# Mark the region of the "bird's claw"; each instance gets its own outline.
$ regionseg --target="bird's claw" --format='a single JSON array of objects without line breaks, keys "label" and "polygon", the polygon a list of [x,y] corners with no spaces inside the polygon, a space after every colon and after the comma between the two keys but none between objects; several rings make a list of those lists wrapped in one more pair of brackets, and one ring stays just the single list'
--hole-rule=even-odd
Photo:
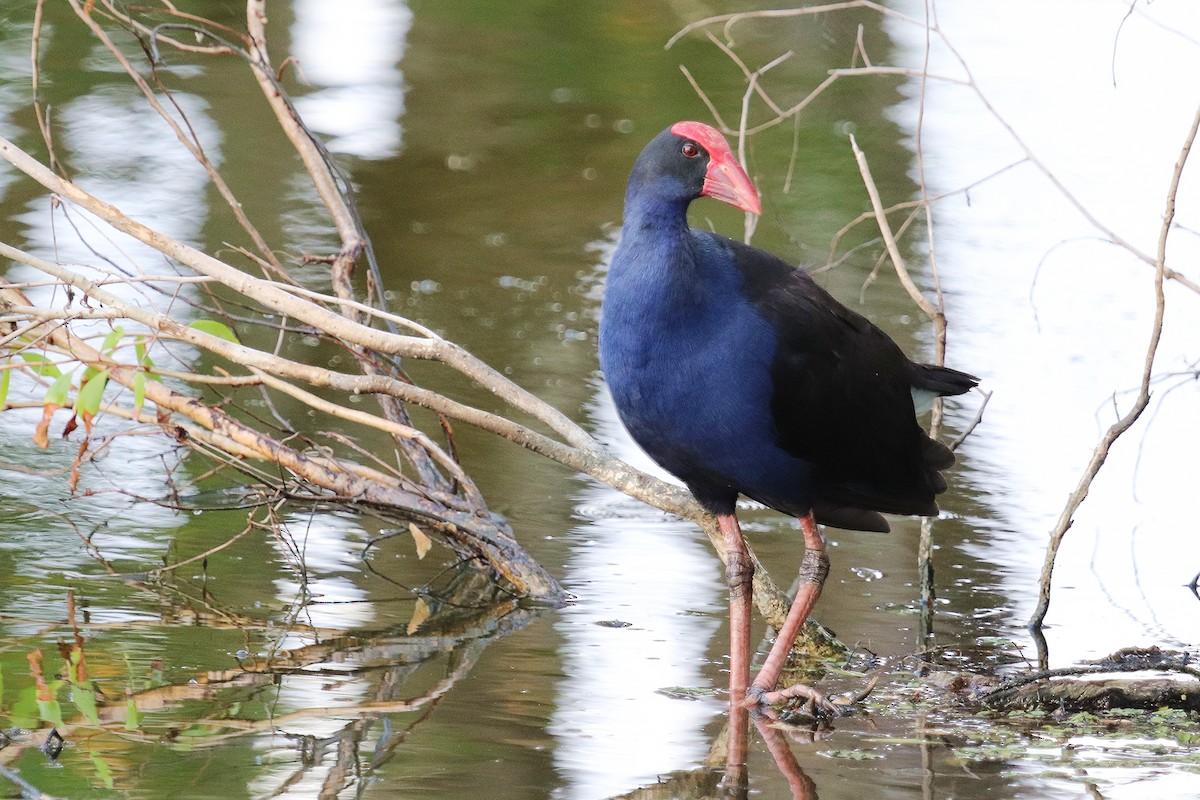
[{"label": "bird's claw", "polygon": [[799,699],[804,701],[792,710],[813,719],[821,720],[840,716],[846,713],[849,705],[840,697],[828,698],[820,692],[805,684],[795,684],[780,690],[769,690],[760,686],[751,686],[747,691],[744,706],[754,712],[776,720],[780,717],[779,709]]}]

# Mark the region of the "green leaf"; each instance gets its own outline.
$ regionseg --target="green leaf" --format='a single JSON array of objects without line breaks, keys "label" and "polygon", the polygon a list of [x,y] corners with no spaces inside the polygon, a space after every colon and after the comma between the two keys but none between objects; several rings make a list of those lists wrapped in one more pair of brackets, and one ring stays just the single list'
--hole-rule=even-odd
[{"label": "green leaf", "polygon": [[156,380],[160,379],[152,370],[154,365],[152,360],[148,354],[146,343],[146,338],[139,336],[135,342],[135,349],[138,365],[142,367],[146,370],[146,375],[149,379]]},{"label": "green leaf", "polygon": [[9,389],[12,369],[8,368],[9,362],[6,358],[3,362],[3,369],[0,369],[0,407],[6,406],[7,396]]},{"label": "green leaf", "polygon": [[212,320],[197,320],[189,325],[191,328],[228,341],[237,344],[241,343],[231,328],[227,325],[218,321]]},{"label": "green leaf", "polygon": [[71,373],[60,373],[56,379],[51,385],[47,391],[43,402],[48,405],[52,404],[61,407],[67,406],[67,397],[71,387],[73,374]]},{"label": "green leaf", "polygon": [[99,725],[100,721],[98,711],[96,692],[90,685],[77,684],[73,683],[71,692],[72,700],[76,708],[82,715],[93,723]]},{"label": "green leaf", "polygon": [[45,355],[25,352],[19,353],[25,361],[32,366],[37,374],[43,377],[59,377],[61,373],[57,366],[47,361]]},{"label": "green leaf", "polygon": [[107,789],[112,790],[115,785],[112,769],[101,755],[93,751],[89,753],[90,759],[96,769],[96,773]]},{"label": "green leaf", "polygon": [[124,726],[126,730],[136,730],[140,728],[141,724],[141,715],[134,700],[131,696],[127,701],[127,708]]},{"label": "green leaf", "polygon": [[104,339],[101,348],[101,352],[106,355],[111,354],[115,349],[120,339],[124,337],[124,331],[122,327],[118,326],[113,329]]},{"label": "green leaf", "polygon": [[41,720],[49,723],[57,727],[63,727],[62,709],[59,701],[55,699],[47,700],[39,700],[37,702],[38,715]]},{"label": "green leaf", "polygon": [[80,413],[95,415],[99,410],[103,397],[103,393],[110,374],[106,369],[98,372],[84,383],[78,394],[75,403],[75,410]]},{"label": "green leaf", "polygon": [[139,372],[134,375],[133,381],[134,399],[134,416],[139,414],[144,403],[145,395],[146,373]]}]

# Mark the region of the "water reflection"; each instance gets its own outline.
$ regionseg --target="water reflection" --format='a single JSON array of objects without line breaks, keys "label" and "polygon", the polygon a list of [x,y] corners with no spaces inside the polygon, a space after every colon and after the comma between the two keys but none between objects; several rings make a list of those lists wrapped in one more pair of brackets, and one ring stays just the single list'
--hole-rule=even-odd
[{"label": "water reflection", "polygon": [[[724,702],[714,698],[683,700],[691,690],[707,690],[711,681],[702,671],[707,662],[707,648],[724,615],[724,588],[720,564],[690,522],[675,519],[604,486],[592,484],[579,495],[575,513],[586,522],[572,533],[578,539],[565,568],[565,585],[578,599],[563,611],[557,628],[566,641],[562,649],[565,677],[559,686],[557,707],[549,729],[559,740],[555,763],[568,784],[556,794],[565,798],[601,798],[619,794],[661,773],[702,761],[709,745],[703,726],[724,709]],[[674,482],[638,448],[621,425],[606,386],[597,380],[588,413],[592,434],[615,454],[640,469]],[[616,232],[588,247],[602,262],[596,273],[582,276],[580,292],[597,301]]]},{"label": "water reflection", "polygon": [[[707,661],[707,647],[724,614],[720,566],[692,524],[669,517],[602,486],[591,486],[581,493],[577,513],[587,521],[572,532],[578,541],[566,566],[564,584],[578,599],[561,613],[563,677],[549,731],[556,737],[555,766],[568,784],[554,795],[565,798],[602,798],[622,793],[664,772],[701,761],[709,747],[703,726],[724,709],[720,699],[679,699],[693,689],[706,690],[711,681],[701,672]],[[596,437],[628,461],[649,469],[654,468],[623,431],[606,390],[599,392],[589,414]],[[662,693],[671,689],[684,689],[681,693]]]},{"label": "water reflection", "polygon": [[[274,583],[278,600],[283,607],[295,608],[303,622],[316,629],[366,628],[377,616],[365,589],[354,579],[362,568],[361,547],[366,537],[359,523],[347,515],[332,513],[304,513],[295,515],[282,525],[273,540],[281,562],[289,565],[290,576],[277,578]],[[281,651],[311,643],[311,636],[295,641],[283,639],[275,647]]]},{"label": "water reflection", "polygon": [[[1046,536],[1102,432],[1133,400],[1153,318],[1152,269],[1103,238],[1033,165],[1026,163],[936,207],[936,245],[943,286],[949,297],[951,360],[981,375],[994,394],[983,429],[965,445],[964,475],[994,518],[988,537],[968,550],[994,565],[995,580],[1016,603],[1016,624],[1028,618]],[[1195,109],[1195,94],[1165,76],[1198,74],[1200,51],[1182,34],[1200,29],[1200,10],[1187,3],[1107,3],[1103,14],[1090,2],[1019,3],[985,13],[961,4],[938,4],[939,25],[967,62],[982,92],[1070,191],[1107,226],[1146,253],[1155,253],[1169,176]],[[1178,555],[1192,551],[1189,518],[1200,432],[1194,421],[1196,385],[1179,374],[1195,361],[1200,325],[1193,296],[1168,285],[1167,333],[1160,348],[1157,372],[1164,376],[1144,420],[1118,443],[1079,513],[1059,559],[1051,612],[1051,653],[1057,663],[1099,656],[1125,645],[1194,643],[1196,609],[1183,587],[1200,565]],[[1021,150],[968,88],[930,81],[921,132],[930,194],[953,191],[1023,157]],[[1181,199],[1168,259],[1177,266],[1195,263],[1200,250],[1194,180]],[[918,68],[924,56],[925,34],[919,27],[888,19],[901,63]],[[895,118],[916,139],[918,86],[913,80]],[[934,74],[963,75],[952,53],[935,42],[929,67]],[[905,2],[898,8],[920,20],[921,3]],[[1013,42],[1020,42],[1021,69],[1013,69]]]},{"label": "water reflection", "polygon": [[320,88],[295,100],[299,113],[314,130],[324,135],[328,149],[370,160],[393,156],[402,145],[400,119],[404,112],[404,82],[397,67],[404,53],[414,14],[401,0],[343,0],[335,4],[323,0],[299,0],[293,3],[292,49],[305,79]]}]

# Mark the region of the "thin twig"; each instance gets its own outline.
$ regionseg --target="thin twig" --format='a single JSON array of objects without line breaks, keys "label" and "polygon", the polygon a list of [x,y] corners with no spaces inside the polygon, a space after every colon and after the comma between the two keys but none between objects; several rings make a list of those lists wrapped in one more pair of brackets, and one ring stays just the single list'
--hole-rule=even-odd
[{"label": "thin twig", "polygon": [[1092,482],[1105,462],[1112,447],[1119,437],[1135,423],[1149,404],[1151,383],[1155,358],[1162,334],[1165,306],[1164,282],[1167,244],[1176,210],[1176,198],[1183,171],[1200,127],[1200,107],[1198,107],[1175,165],[1167,194],[1164,213],[1158,240],[1154,286],[1155,314],[1143,363],[1140,388],[1133,405],[1128,412],[1108,428],[1097,445],[1090,460],[1051,533],[1039,581],[1039,600],[1027,626],[1032,630],[1040,632],[1049,609],[1052,575],[1058,550],[1067,531],[1071,527],[1075,513],[1086,497]]},{"label": "thin twig", "polygon": [[947,445],[951,451],[955,451],[974,431],[982,421],[987,406],[994,392],[975,389],[981,392],[983,399],[972,419],[955,439],[947,443]]},{"label": "thin twig", "polygon": [[855,8],[868,8],[888,16],[916,24],[921,22],[870,0],[849,0],[845,2],[832,3],[798,8],[764,10],[717,15],[698,20],[685,26],[670,38],[663,49],[669,49],[682,38],[693,31],[710,26],[722,25],[727,35],[731,27],[738,22],[750,19],[773,19],[813,15]]},{"label": "thin twig", "polygon": [[939,319],[944,319],[942,312],[924,296],[911,277],[890,226],[877,188],[873,180],[865,155],[858,145],[852,133],[850,137],[851,146],[857,162],[887,249],[902,285],[924,314],[937,325]]}]

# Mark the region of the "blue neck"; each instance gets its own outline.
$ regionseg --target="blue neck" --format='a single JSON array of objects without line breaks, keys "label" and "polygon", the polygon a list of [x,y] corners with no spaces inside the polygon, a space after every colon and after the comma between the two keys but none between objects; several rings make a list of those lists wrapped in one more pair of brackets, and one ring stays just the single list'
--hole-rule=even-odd
[{"label": "blue neck", "polygon": [[610,279],[631,280],[639,284],[651,282],[669,284],[687,278],[695,268],[692,235],[687,223],[688,200],[673,201],[658,197],[648,197],[638,194],[632,184],[627,194],[624,219],[619,244],[611,265]]}]

